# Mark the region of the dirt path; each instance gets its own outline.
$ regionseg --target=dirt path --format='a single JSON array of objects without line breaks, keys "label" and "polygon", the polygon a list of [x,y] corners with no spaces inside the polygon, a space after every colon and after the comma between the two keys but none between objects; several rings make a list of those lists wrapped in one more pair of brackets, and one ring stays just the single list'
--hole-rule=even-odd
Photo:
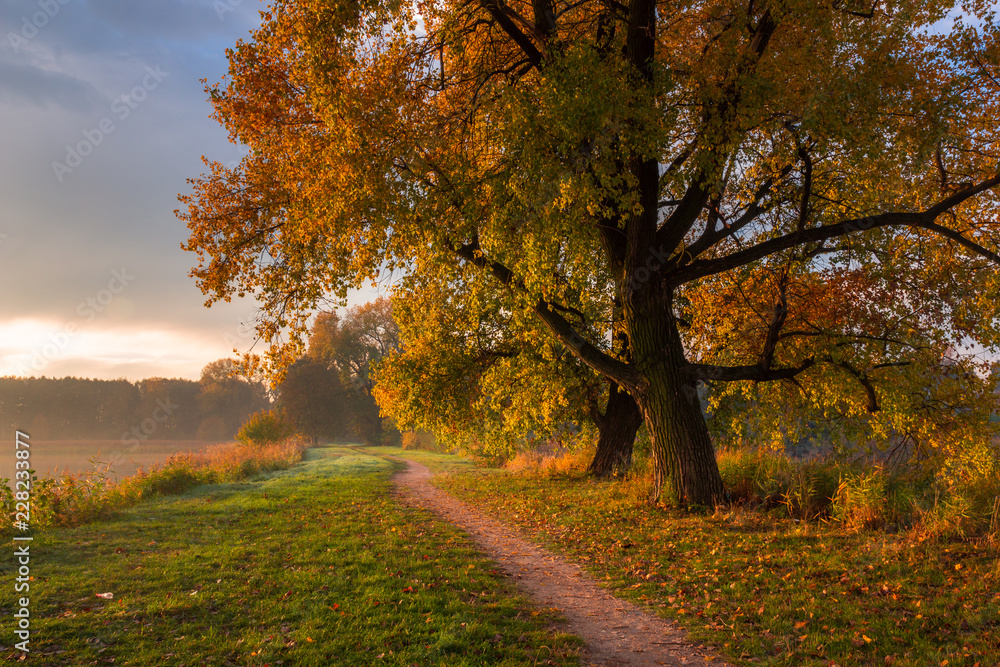
[{"label": "dirt path", "polygon": [[429,484],[430,472],[425,466],[405,459],[408,469],[396,475],[395,480],[400,496],[411,504],[428,509],[465,530],[499,565],[538,606],[557,609],[568,619],[564,631],[580,636],[586,644],[581,655],[582,664],[608,667],[674,665],[726,665],[723,661],[704,647],[691,644],[682,629],[608,593],[577,565],[519,538],[513,530],[481,514],[468,505]]}]

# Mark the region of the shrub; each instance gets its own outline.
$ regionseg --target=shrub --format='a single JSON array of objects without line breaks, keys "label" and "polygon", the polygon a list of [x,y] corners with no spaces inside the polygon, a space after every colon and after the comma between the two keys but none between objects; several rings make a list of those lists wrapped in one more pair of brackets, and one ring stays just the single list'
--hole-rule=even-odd
[{"label": "shrub", "polygon": [[236,440],[245,445],[253,445],[262,446],[280,442],[292,436],[295,432],[295,426],[282,411],[272,409],[255,413],[249,417],[239,430],[236,436]]},{"label": "shrub", "polygon": [[443,449],[438,446],[437,442],[433,434],[420,430],[410,430],[402,433],[401,446],[404,450],[421,450],[435,452],[439,452]]}]

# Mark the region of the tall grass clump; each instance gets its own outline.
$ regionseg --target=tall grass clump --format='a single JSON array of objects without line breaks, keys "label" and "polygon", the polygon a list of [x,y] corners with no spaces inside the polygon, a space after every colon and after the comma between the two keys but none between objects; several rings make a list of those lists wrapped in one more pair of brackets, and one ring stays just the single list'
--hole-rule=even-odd
[{"label": "tall grass clump", "polygon": [[586,471],[596,452],[596,444],[589,442],[580,442],[570,446],[560,446],[520,451],[505,463],[504,467],[509,470],[523,475],[543,477],[555,477],[578,474],[582,474]]},{"label": "tall grass clump", "polygon": [[1000,537],[1000,455],[995,444],[975,443],[970,444],[955,452],[942,463],[935,474],[929,490],[924,495],[924,501],[915,510],[916,528],[922,538],[935,537],[949,539],[959,539],[971,537],[986,537],[995,543]]},{"label": "tall grass clump", "polygon": [[837,465],[821,461],[795,461],[784,454],[768,450],[725,449],[719,452],[718,459],[720,474],[733,502],[768,507],[783,507],[793,518],[810,519],[827,515],[837,486],[840,471]]},{"label": "tall grass clump", "polygon": [[820,519],[835,522],[852,531],[910,529],[918,539],[950,539],[987,538],[994,543],[1000,541],[1000,457],[993,446],[973,444],[948,457],[916,462],[890,469],[881,465],[825,459],[800,460],[772,450],[724,449],[718,452],[719,470],[733,503],[767,510],[779,509],[798,519]]},{"label": "tall grass clump", "polygon": [[[30,525],[35,528],[54,526],[69,527],[109,517],[117,510],[137,503],[152,496],[178,494],[200,485],[237,481],[264,472],[289,468],[302,460],[305,447],[300,439],[288,439],[263,446],[234,443],[213,445],[203,451],[178,453],[169,457],[164,464],[154,466],[147,471],[141,469],[133,476],[115,482],[110,476],[110,466],[105,464],[95,465],[94,469],[81,473],[65,473],[55,478],[32,481]],[[16,509],[15,500],[4,479],[0,496],[6,521],[4,528],[9,533]]]},{"label": "tall grass clump", "polygon": [[858,531],[884,528],[892,521],[900,518],[898,510],[902,510],[890,495],[888,477],[883,469],[876,468],[869,471],[848,474],[841,477],[832,500],[830,514],[835,520],[839,521],[848,529]]}]

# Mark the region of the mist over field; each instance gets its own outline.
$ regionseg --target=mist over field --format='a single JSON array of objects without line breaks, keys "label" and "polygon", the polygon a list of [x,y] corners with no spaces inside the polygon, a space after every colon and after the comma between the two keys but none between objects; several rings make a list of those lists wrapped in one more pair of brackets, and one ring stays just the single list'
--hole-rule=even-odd
[{"label": "mist over field", "polygon": [[[176,453],[201,450],[217,442],[193,440],[150,440],[130,443],[119,440],[40,440],[31,438],[31,466],[39,479],[58,478],[66,474],[78,475],[91,472],[115,481],[133,475],[141,468],[147,471],[153,466],[165,463],[170,456]],[[10,480],[14,478],[15,459],[7,458],[0,467],[0,478]]]}]

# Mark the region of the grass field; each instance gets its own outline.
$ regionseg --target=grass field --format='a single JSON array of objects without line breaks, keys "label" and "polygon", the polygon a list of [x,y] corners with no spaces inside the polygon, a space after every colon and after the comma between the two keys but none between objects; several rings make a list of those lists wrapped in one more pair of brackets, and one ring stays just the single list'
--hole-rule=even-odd
[{"label": "grass field", "polygon": [[571,476],[541,478],[494,471],[475,471],[439,478],[437,484],[581,563],[619,595],[629,597],[688,627],[696,638],[718,646],[738,664],[842,666],[881,665],[986,667],[1000,665],[1000,562],[997,547],[986,540],[921,540],[911,535],[883,532],[849,532],[834,524],[799,522],[779,513],[740,509],[709,515],[692,515],[649,506],[630,485]]},{"label": "grass field", "polygon": [[[180,496],[154,499],[122,511],[115,520],[40,532],[31,544],[31,663],[50,665],[479,665],[576,664],[574,638],[550,631],[551,611],[531,609],[456,530],[425,513],[401,507],[390,495],[389,478],[394,464],[344,448],[316,448],[296,467],[238,483],[198,487]],[[11,548],[3,555],[4,580],[13,582]],[[0,661],[14,660],[21,655],[8,645],[0,651]],[[15,607],[8,592],[0,614],[9,619]]]}]

